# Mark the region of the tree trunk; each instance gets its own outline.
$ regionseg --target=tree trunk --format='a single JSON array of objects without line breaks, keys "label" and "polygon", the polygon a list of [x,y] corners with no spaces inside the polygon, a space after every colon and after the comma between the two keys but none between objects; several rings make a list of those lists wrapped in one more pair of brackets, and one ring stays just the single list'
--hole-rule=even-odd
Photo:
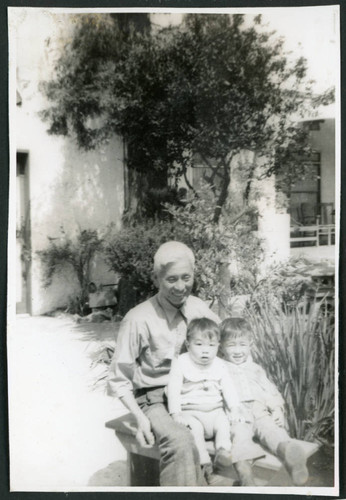
[{"label": "tree trunk", "polygon": [[249,201],[250,193],[255,171],[256,166],[256,162],[257,156],[255,152],[253,160],[251,164],[245,190],[244,195],[245,204],[247,205]]},{"label": "tree trunk", "polygon": [[147,170],[135,169],[133,166],[129,166],[130,161],[134,145],[128,145],[124,139],[124,182],[125,198],[124,215],[123,220],[129,222],[133,221],[135,219],[140,219],[143,214],[143,202],[148,195],[148,191],[155,188],[160,189],[167,187],[168,183],[167,178],[167,171]]},{"label": "tree trunk", "polygon": [[221,189],[216,208],[215,207],[213,222],[218,224],[222,209],[227,199],[228,193],[228,189],[230,182],[231,177],[230,176],[230,166],[224,165],[223,169],[224,169],[223,181],[222,184]]}]

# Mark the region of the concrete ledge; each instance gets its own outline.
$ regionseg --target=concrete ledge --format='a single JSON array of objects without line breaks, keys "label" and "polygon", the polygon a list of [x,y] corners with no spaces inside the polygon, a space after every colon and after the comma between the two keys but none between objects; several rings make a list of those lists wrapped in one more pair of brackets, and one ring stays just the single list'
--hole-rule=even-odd
[{"label": "concrete ledge", "polygon": [[[135,437],[137,432],[136,421],[132,414],[126,414],[118,418],[105,423],[107,428],[114,430],[117,437],[125,448],[128,454],[127,481],[132,486],[159,486],[159,460],[160,456],[158,447],[156,445],[147,448],[140,446]],[[282,486],[293,486],[289,476],[279,459],[263,449],[263,458],[257,459],[253,465],[255,476],[259,486],[263,485]],[[307,458],[314,454],[318,449],[318,444],[304,441],[299,441],[306,454]],[[233,467],[229,467],[216,471],[220,474],[232,479],[236,480],[237,476]],[[214,454],[213,442],[208,442],[208,451],[212,457]]]}]

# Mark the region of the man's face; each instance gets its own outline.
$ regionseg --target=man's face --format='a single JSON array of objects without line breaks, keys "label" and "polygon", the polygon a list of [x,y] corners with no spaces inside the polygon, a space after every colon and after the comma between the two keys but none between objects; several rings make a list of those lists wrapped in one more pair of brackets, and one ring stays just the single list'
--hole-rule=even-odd
[{"label": "man's face", "polygon": [[237,338],[227,340],[221,344],[221,349],[224,355],[226,360],[232,363],[239,365],[245,362],[250,354],[251,350],[251,340],[246,336],[242,336]]},{"label": "man's face", "polygon": [[193,268],[187,259],[182,259],[179,263],[175,263],[168,266],[166,268],[157,278],[157,282],[159,289],[160,295],[175,307],[179,307],[183,305],[189,295],[190,295],[193,284]]}]

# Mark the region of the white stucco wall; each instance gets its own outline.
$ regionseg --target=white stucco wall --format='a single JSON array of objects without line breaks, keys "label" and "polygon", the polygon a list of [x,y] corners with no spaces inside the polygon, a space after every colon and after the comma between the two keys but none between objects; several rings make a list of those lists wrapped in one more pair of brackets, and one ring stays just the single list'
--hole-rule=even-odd
[{"label": "white stucco wall", "polygon": [[[121,139],[115,136],[109,144],[91,152],[80,150],[72,139],[47,135],[47,125],[41,121],[37,113],[47,105],[39,89],[39,82],[49,77],[52,73],[52,65],[59,52],[59,47],[69,35],[71,26],[66,17],[48,15],[33,11],[18,21],[16,42],[17,66],[17,87],[21,95],[22,103],[16,110],[13,127],[16,135],[16,150],[28,153],[28,172],[30,196],[32,260],[31,275],[31,284],[32,314],[40,314],[65,304],[69,295],[74,295],[78,289],[78,284],[70,269],[66,269],[66,274],[55,278],[52,285],[46,290],[42,286],[40,262],[36,252],[47,247],[48,237],[57,238],[61,236],[61,226],[68,236],[72,236],[80,229],[102,229],[111,222],[119,227],[124,205],[123,154],[123,147]],[[93,275],[97,274],[97,270],[93,269]]]},{"label": "white stucco wall", "polygon": [[[336,197],[338,194],[336,190],[336,173],[335,152],[336,148],[335,137],[335,110],[333,105],[326,108],[326,112],[322,109],[321,117],[319,115],[314,119],[319,120],[319,130],[314,130],[310,131],[310,136],[312,148],[321,155],[320,159],[321,163],[321,176],[320,180],[321,198],[321,203],[333,203],[335,209]],[[337,257],[336,249],[335,245],[324,245],[320,246],[298,247],[289,249],[291,257],[304,257],[310,260],[314,260],[319,261],[324,260],[335,261]]]},{"label": "white stucco wall", "polygon": [[[253,161],[256,166],[251,187],[249,203],[257,207],[258,213],[258,236],[261,240],[264,253],[263,271],[269,266],[276,262],[285,261],[289,256],[289,215],[284,213],[279,213],[276,200],[277,196],[274,176],[259,180],[262,168],[265,161],[265,157],[256,157],[251,151],[242,151],[238,156],[234,158],[232,166],[232,182],[229,191],[230,198],[240,204],[242,203],[242,196],[247,180],[247,170],[241,167],[244,165],[250,165]],[[242,186],[241,191],[238,186]]]},{"label": "white stucco wall", "polygon": [[335,202],[335,119],[331,118],[323,120],[320,124],[320,131],[311,131],[311,135],[312,147],[321,154],[321,203],[326,203]]}]

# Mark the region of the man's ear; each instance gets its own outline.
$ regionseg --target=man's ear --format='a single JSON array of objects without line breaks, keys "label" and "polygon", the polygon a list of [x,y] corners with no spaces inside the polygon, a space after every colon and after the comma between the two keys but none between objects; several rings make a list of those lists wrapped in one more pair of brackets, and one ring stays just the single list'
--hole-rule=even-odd
[{"label": "man's ear", "polygon": [[158,290],[159,288],[159,283],[157,275],[154,271],[152,274],[152,280],[154,284],[157,288]]}]

